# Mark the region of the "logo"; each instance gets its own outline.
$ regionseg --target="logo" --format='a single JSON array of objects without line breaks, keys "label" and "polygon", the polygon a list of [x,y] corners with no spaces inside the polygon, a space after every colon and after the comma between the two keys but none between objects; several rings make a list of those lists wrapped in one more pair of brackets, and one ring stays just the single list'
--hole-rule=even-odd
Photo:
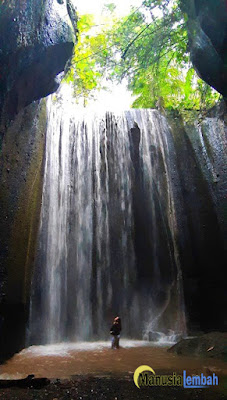
[{"label": "logo", "polygon": [[217,386],[218,384],[218,378],[215,374],[214,372],[212,376],[205,376],[202,372],[201,375],[191,375],[193,376],[188,375],[187,377],[186,372],[184,369],[183,374],[183,387],[186,388],[204,388],[214,385],[212,386]]},{"label": "logo", "polygon": [[139,383],[140,374],[144,373],[145,371],[149,371],[153,373],[155,376],[155,374],[154,370],[150,367],[146,365],[142,365],[140,366],[135,370],[133,380],[134,378],[134,382],[137,387],[140,388]]},{"label": "logo", "polygon": [[213,372],[213,376],[206,376],[202,373],[199,375],[187,375],[186,370],[183,371],[183,375],[178,375],[174,371],[172,375],[157,375],[151,367],[147,365],[141,365],[135,370],[133,378],[135,384],[138,388],[142,387],[153,386],[182,386],[185,388],[206,388],[210,386],[218,386],[218,378]]}]

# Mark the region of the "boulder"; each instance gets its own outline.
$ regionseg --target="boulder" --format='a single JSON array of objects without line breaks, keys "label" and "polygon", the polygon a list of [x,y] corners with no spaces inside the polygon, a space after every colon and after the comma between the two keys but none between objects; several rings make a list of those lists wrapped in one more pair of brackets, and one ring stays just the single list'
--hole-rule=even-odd
[{"label": "boulder", "polygon": [[212,333],[205,334],[195,337],[183,339],[169,349],[167,350],[180,355],[191,356],[203,357],[214,358],[220,358],[226,361],[227,353],[227,333],[211,332]]}]

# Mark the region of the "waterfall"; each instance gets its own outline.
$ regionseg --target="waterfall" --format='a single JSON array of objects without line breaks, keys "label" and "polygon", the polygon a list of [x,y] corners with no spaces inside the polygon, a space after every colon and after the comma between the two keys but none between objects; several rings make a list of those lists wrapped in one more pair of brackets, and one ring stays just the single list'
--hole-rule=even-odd
[{"label": "waterfall", "polygon": [[175,162],[175,153],[171,132],[164,116],[155,110],[133,110],[121,112],[80,112],[70,100],[49,96],[47,103],[48,114],[45,167],[38,247],[32,286],[29,338],[29,343],[54,343],[64,341],[107,339],[112,318],[117,314],[121,315],[124,337],[141,338],[155,332],[161,335],[185,334],[185,322],[181,270],[178,254],[177,233],[178,228],[175,207],[178,197],[178,177]]}]

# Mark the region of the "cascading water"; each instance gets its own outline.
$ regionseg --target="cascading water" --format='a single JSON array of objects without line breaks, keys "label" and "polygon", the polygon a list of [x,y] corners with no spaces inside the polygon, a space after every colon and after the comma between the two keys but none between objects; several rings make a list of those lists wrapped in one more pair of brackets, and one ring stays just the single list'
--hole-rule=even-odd
[{"label": "cascading water", "polygon": [[29,333],[29,343],[52,343],[64,341],[102,339],[108,337],[109,326],[114,315],[118,314],[122,317],[124,337],[141,338],[145,333],[157,331],[162,335],[181,334],[186,332],[185,324],[181,275],[177,246],[177,227],[175,215],[175,205],[178,195],[176,182],[178,178],[175,166],[174,150],[170,130],[164,117],[156,110],[132,110],[120,113],[106,112],[100,114],[89,112],[83,113],[75,108],[71,100],[62,98],[54,101],[50,96],[47,103],[48,115],[45,170],[38,251],[35,270],[33,279]]}]

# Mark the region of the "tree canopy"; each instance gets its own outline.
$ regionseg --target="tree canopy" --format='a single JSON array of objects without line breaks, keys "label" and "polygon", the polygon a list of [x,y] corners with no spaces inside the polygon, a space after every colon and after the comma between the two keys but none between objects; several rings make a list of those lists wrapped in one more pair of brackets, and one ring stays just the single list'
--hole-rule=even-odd
[{"label": "tree canopy", "polygon": [[162,106],[168,109],[194,109],[199,110],[209,108],[219,99],[220,95],[198,77],[191,64],[187,45],[188,41],[186,26],[186,16],[182,13],[177,0],[145,0],[139,8],[131,10],[130,14],[122,18],[117,17],[114,4],[112,3],[106,5],[101,23],[97,27],[93,15],[84,15],[79,17],[79,36],[72,63],[72,67],[66,79],[73,82],[75,97],[84,99],[84,106],[90,97],[94,96],[96,91],[104,87],[104,79],[119,82],[126,78],[128,83],[128,89],[137,97],[132,106],[136,108],[152,108],[161,102]]}]

